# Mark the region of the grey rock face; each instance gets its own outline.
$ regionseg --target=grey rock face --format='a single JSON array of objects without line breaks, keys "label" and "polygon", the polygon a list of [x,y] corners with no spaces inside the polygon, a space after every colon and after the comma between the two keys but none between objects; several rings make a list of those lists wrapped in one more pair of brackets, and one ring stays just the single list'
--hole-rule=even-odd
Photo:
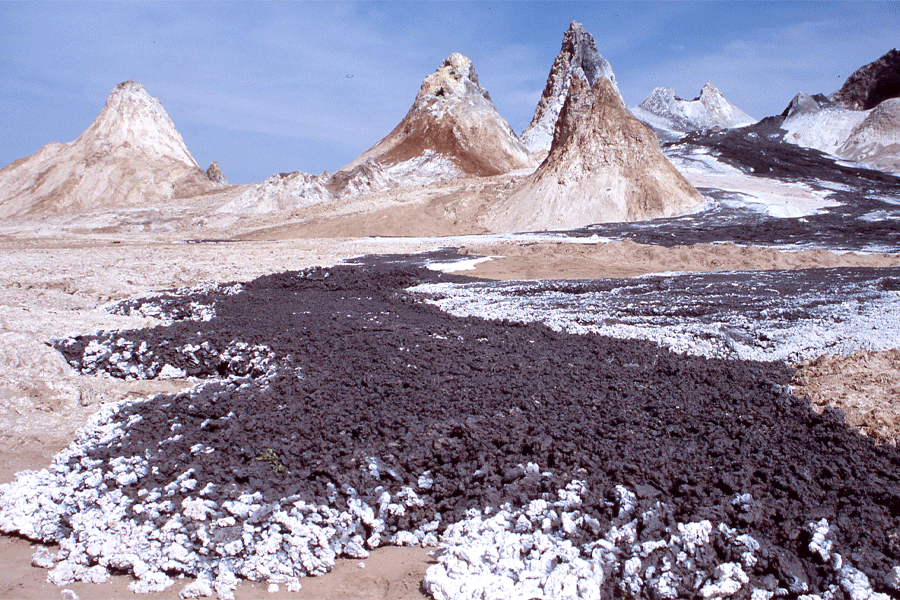
[{"label": "grey rock face", "polygon": [[900,173],[900,98],[892,98],[882,102],[868,113],[865,119],[855,127],[843,145],[837,149],[836,154],[843,158],[864,164],[869,167],[892,173]]},{"label": "grey rock face", "polygon": [[811,95],[804,92],[799,92],[791,101],[782,114],[782,116],[786,118],[802,114],[810,114],[819,112],[820,110],[834,107],[834,103],[822,94]]}]

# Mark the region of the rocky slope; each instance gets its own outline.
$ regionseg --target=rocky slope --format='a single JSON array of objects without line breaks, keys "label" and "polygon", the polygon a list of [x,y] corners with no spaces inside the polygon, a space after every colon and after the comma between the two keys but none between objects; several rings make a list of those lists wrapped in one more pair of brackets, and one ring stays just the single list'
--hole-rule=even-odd
[{"label": "rocky slope", "polygon": [[799,93],[793,98],[783,114],[784,118],[781,129],[785,131],[784,140],[808,148],[813,148],[834,155],[839,147],[848,139],[851,133],[867,116],[867,111],[850,110],[837,105],[822,94],[810,95],[806,93]]},{"label": "rocky slope", "polygon": [[573,78],[568,97],[560,113],[548,157],[518,191],[494,205],[486,219],[487,226],[493,231],[517,231],[574,228],[594,223],[639,220],[679,214],[699,204],[703,198],[678,172],[660,151],[656,134],[629,114],[612,83],[599,77],[591,88],[579,78]]},{"label": "rocky slope", "polygon": [[533,119],[523,132],[521,138],[526,147],[533,153],[549,152],[557,119],[567,96],[572,79],[578,78],[592,86],[599,76],[610,81],[614,90],[618,93],[615,77],[610,64],[598,53],[594,39],[579,22],[573,21],[564,35],[561,49],[551,68],[546,85],[535,111]]},{"label": "rocky slope", "polygon": [[334,200],[352,198],[364,194],[382,191],[397,187],[400,183],[391,177],[387,170],[373,160],[369,160],[351,168],[347,168],[332,175],[326,173],[315,175],[299,171],[290,173],[280,173],[272,176],[261,182],[246,186],[241,192],[218,208],[218,213],[227,213],[245,216],[266,214],[278,211],[294,210]]},{"label": "rocky slope", "polygon": [[691,101],[678,98],[672,88],[658,87],[639,105],[630,110],[637,118],[654,128],[681,133],[718,128],[723,129],[750,125],[757,122],[726,99],[722,93],[711,82],[707,82],[701,90],[700,96]]},{"label": "rocky slope", "polygon": [[900,98],[892,98],[882,102],[868,113],[866,117],[856,126],[843,144],[837,149],[836,154],[846,159],[862,163],[879,170],[900,174]]},{"label": "rocky slope", "polygon": [[158,100],[150,96],[140,84],[129,81],[120,84],[113,90],[98,117],[78,139],[66,144],[50,143],[33,155],[14,162],[0,171],[0,217],[36,215],[110,209],[133,208],[165,203],[221,188],[224,184],[213,180],[200,168],[187,149],[181,136]]},{"label": "rocky slope", "polygon": [[839,158],[859,163],[867,167],[892,173],[900,173],[900,120],[898,110],[900,99],[896,98],[886,100],[871,110],[852,110],[844,108],[821,94],[813,96],[801,92],[794,98],[784,114],[780,128],[784,133],[784,141],[825,152]]},{"label": "rocky slope", "polygon": [[386,170],[391,178],[400,182],[423,183],[421,177],[431,181],[464,175],[487,176],[534,167],[534,162],[508,124],[497,112],[487,91],[480,85],[471,60],[455,52],[432,74],[426,77],[409,112],[391,133],[341,171],[346,173],[371,160]]}]

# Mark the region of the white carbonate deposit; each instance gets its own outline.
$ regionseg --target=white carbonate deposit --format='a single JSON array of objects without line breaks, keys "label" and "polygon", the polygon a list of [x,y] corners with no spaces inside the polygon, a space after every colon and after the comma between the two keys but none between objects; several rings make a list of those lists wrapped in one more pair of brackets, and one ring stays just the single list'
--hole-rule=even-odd
[{"label": "white carbonate deposit", "polygon": [[679,353],[709,357],[767,361],[782,360],[797,362],[829,353],[847,355],[860,350],[886,350],[896,347],[900,336],[900,295],[892,291],[878,291],[850,284],[842,289],[820,284],[786,296],[777,292],[785,282],[802,277],[802,271],[744,273],[743,281],[724,281],[725,274],[681,274],[655,275],[622,280],[619,285],[596,290],[570,282],[501,282],[460,284],[446,283],[420,285],[410,289],[450,314],[527,322],[541,321],[555,330],[573,333],[596,333],[617,338],[650,340]]}]

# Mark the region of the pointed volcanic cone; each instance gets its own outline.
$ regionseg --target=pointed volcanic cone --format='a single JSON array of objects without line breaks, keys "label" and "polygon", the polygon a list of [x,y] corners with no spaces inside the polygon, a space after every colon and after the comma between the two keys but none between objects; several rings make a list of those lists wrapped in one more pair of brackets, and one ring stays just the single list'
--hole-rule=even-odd
[{"label": "pointed volcanic cone", "polygon": [[387,170],[388,174],[402,185],[404,177],[421,183],[424,177],[434,180],[463,176],[490,176],[526,168],[533,168],[535,163],[508,124],[497,112],[487,91],[481,87],[470,59],[455,52],[432,74],[425,78],[412,107],[391,133],[341,171],[349,171],[370,160]]},{"label": "pointed volcanic cone", "polygon": [[0,171],[0,218],[14,216],[33,216],[113,209],[130,209],[159,204],[221,188],[223,184],[211,180],[192,157],[175,127],[158,100],[150,96],[139,83],[129,82],[120,83],[109,96],[105,106],[90,127],[76,140],[67,144],[51,143],[29,157],[17,160]]},{"label": "pointed volcanic cone", "polygon": [[550,152],[547,158],[521,188],[492,206],[483,223],[491,231],[502,232],[569,229],[602,222],[634,221],[679,214],[701,203],[702,197],[660,152],[656,135],[626,111],[619,95],[607,79],[598,77],[592,89],[580,79],[573,78],[568,96],[558,119]]},{"label": "pointed volcanic cone", "polygon": [[616,80],[610,63],[599,54],[593,36],[584,29],[581,23],[573,20],[564,35],[560,51],[554,61],[541,97],[536,107],[533,119],[523,132],[521,138],[525,146],[533,153],[546,155],[551,146],[556,123],[573,79],[580,79],[590,86],[599,78],[607,78],[618,95]]}]

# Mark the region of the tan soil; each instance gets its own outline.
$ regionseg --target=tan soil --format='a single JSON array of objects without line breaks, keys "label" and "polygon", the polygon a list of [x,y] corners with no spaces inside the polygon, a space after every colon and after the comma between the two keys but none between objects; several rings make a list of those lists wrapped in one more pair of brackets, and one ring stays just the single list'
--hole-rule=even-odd
[{"label": "tan soil", "polygon": [[847,423],[878,442],[896,444],[900,439],[900,348],[881,352],[862,351],[847,357],[826,355],[800,363],[792,385],[795,395],[809,398],[814,408],[820,411],[827,407],[835,408],[844,412]]},{"label": "tan soil", "polygon": [[569,243],[542,243],[520,244],[502,243],[466,245],[462,250],[468,254],[495,257],[491,260],[479,263],[468,275],[497,280],[535,279],[586,279],[616,277],[632,277],[652,273],[704,271],[794,269],[824,267],[877,267],[900,266],[900,255],[876,254],[835,253],[823,250],[782,251],[766,248],[740,246],[731,243],[665,247],[623,241],[619,242],[581,244]]},{"label": "tan soil", "polygon": [[[163,241],[158,233],[115,237],[101,234],[0,237],[0,483],[11,481],[18,470],[46,467],[53,455],[72,440],[75,432],[101,403],[175,390],[191,381],[135,382],[77,375],[45,342],[49,339],[106,328],[127,328],[152,326],[153,319],[111,316],[97,309],[107,302],[149,292],[213,281],[242,281],[267,273],[334,263],[345,258],[372,253],[429,251],[447,245],[444,239],[288,239],[298,232],[289,227],[259,231],[252,240],[223,243],[188,244]],[[631,276],[649,272],[854,265],[898,265],[900,256],[840,255],[818,251],[790,253],[725,244],[667,248],[640,245],[629,242],[580,244],[525,244],[511,242],[467,245],[465,252],[501,256],[467,273],[498,279],[518,278]],[[896,353],[855,358],[852,368],[831,357],[802,369],[797,389],[809,394],[818,406],[833,402],[854,419],[853,405],[861,406],[852,424],[869,429],[881,440],[896,439],[900,428],[894,396],[900,363]],[[429,560],[425,549],[385,548],[373,553],[361,569],[356,561],[344,561],[325,577],[306,581],[300,594],[268,594],[266,585],[241,584],[237,598],[422,598],[419,585]],[[18,538],[0,535],[0,598],[60,598],[60,590],[43,582],[47,573],[30,565],[31,543]],[[125,577],[100,586],[70,585],[81,599],[131,597]],[[175,599],[183,581],[151,598]],[[877,391],[885,399],[876,410],[871,401]],[[384,216],[385,224],[402,229],[398,221]]]}]

